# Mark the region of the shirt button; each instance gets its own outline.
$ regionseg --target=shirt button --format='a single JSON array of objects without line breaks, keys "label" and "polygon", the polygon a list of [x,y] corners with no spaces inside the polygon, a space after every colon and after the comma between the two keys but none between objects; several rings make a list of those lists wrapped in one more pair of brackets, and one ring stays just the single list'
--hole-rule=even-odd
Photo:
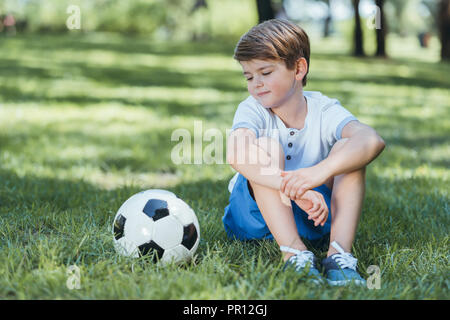
[{"label": "shirt button", "polygon": [[292,147],[294,145],[290,142],[288,145],[288,147]]},{"label": "shirt button", "polygon": [[286,158],[288,159],[286,160],[288,160],[292,159],[291,158],[290,154],[289,156],[288,154]]},{"label": "shirt button", "polygon": [[292,136],[296,133],[293,131],[291,131],[290,134]]}]

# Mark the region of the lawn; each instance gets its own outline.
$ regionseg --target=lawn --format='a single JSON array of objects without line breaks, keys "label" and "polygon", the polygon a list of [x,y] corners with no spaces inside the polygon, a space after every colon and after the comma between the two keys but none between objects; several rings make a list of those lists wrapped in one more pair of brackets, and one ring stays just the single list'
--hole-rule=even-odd
[{"label": "lawn", "polygon": [[[244,243],[227,239],[221,220],[229,196],[227,185],[234,172],[227,164],[174,164],[170,154],[177,141],[171,141],[172,131],[182,128],[194,133],[194,121],[202,121],[203,132],[213,127],[226,135],[238,103],[247,97],[246,84],[239,66],[232,58],[233,44],[154,43],[146,39],[106,34],[19,36],[0,39],[0,299],[449,299],[449,186],[450,144],[450,65],[435,62],[435,51],[417,48],[410,40],[397,39],[391,50],[392,59],[356,59],[347,55],[341,42],[332,40],[313,43],[310,74],[306,90],[317,90],[337,99],[363,122],[375,128],[388,145],[381,156],[368,166],[365,203],[353,249],[363,276],[368,278],[367,266],[378,265],[381,271],[381,289],[320,287],[295,281],[292,272],[283,273],[280,253],[274,242]],[[175,193],[195,210],[201,227],[201,240],[195,261],[185,266],[162,266],[118,256],[113,249],[111,226],[116,211],[125,200],[139,191],[153,188],[166,189]],[[73,264],[81,270],[80,290],[67,288],[68,268]],[[321,259],[327,253],[323,248],[311,248]],[[203,142],[203,149],[211,142]]]}]

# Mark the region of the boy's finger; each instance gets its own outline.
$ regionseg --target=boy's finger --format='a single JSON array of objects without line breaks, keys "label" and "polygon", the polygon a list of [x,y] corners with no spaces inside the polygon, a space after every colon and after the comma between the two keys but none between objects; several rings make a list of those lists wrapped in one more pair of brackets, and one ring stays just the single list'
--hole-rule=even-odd
[{"label": "boy's finger", "polygon": [[323,208],[321,207],[315,215],[314,213],[314,218],[313,218],[316,223],[317,221],[317,224],[320,224],[322,221]]},{"label": "boy's finger", "polygon": [[284,192],[286,195],[286,196],[290,197],[290,193],[292,186],[296,183],[295,179],[291,179],[286,183],[285,187]]},{"label": "boy's finger", "polygon": [[312,206],[311,210],[308,211],[308,215],[311,216],[315,215],[316,214],[318,209],[320,209],[320,204],[316,202],[313,202],[313,208]]},{"label": "boy's finger", "polygon": [[296,198],[297,191],[300,185],[300,183],[298,182],[294,184],[291,189],[289,195],[290,193],[290,198],[293,199],[291,198]]},{"label": "boy's finger", "polygon": [[286,181],[285,179],[282,179],[280,187],[280,191],[284,193],[284,192]]},{"label": "boy's finger", "polygon": [[320,223],[316,220],[315,219],[314,226],[318,226],[319,224]]},{"label": "boy's finger", "polygon": [[307,190],[304,186],[300,186],[297,190],[296,197],[297,197],[301,198]]},{"label": "boy's finger", "polygon": [[312,214],[316,213],[316,211],[320,208],[320,204],[319,203],[313,202],[314,203],[313,206],[313,207],[310,212]]},{"label": "boy's finger", "polygon": [[281,184],[280,189],[284,194],[285,192],[286,186],[289,181],[291,180],[291,176],[288,176],[283,178]]},{"label": "boy's finger", "polygon": [[320,207],[319,208],[315,213],[311,213],[310,215],[311,219],[316,220],[320,215],[322,211]]},{"label": "boy's finger", "polygon": [[324,212],[321,220],[321,224],[323,227],[326,222],[328,217],[328,210],[324,210]]},{"label": "boy's finger", "polygon": [[322,214],[321,214],[319,219],[319,223],[322,227],[324,226],[326,221],[327,221],[326,209],[323,209]]},{"label": "boy's finger", "polygon": [[280,191],[280,197],[283,204],[289,207],[291,207],[291,203],[289,198]]},{"label": "boy's finger", "polygon": [[308,214],[308,220],[314,220],[314,218],[313,214],[309,211],[305,212]]},{"label": "boy's finger", "polygon": [[282,171],[280,175],[283,179],[284,180],[289,180],[293,175],[291,173],[284,171]]},{"label": "boy's finger", "polygon": [[328,207],[326,202],[323,196],[322,195],[321,193],[320,196],[321,194],[320,201],[323,207],[324,208],[328,210]]}]

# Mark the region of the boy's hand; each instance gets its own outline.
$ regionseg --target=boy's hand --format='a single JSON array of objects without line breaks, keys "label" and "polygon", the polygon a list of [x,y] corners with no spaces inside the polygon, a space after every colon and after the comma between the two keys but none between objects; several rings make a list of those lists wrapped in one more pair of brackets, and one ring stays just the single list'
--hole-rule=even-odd
[{"label": "boy's hand", "polygon": [[279,190],[281,200],[283,204],[289,207],[292,207],[291,203],[291,199],[286,196],[285,194],[280,191]]},{"label": "boy's hand", "polygon": [[304,193],[303,197],[295,200],[295,203],[303,210],[309,215],[308,219],[314,221],[314,225],[318,227],[319,223],[323,227],[328,217],[328,208],[322,194],[316,191],[312,190],[308,190],[308,191]]},{"label": "boy's hand", "polygon": [[297,199],[302,198],[305,192],[321,185],[325,183],[328,178],[327,173],[320,167],[316,165],[308,168],[303,168],[292,171],[281,171],[282,182],[280,187],[280,191],[284,193],[288,197],[291,199]]}]

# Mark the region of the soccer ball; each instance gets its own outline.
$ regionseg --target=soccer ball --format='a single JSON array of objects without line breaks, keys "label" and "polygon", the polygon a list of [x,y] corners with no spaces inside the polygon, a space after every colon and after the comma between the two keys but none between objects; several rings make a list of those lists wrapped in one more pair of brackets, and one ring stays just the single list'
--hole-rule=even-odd
[{"label": "soccer ball", "polygon": [[121,255],[130,257],[153,256],[153,260],[165,263],[172,262],[176,263],[190,260],[198,247],[200,236],[200,232],[198,220],[194,212],[186,203],[171,192],[159,189],[150,189],[136,194],[132,196],[122,204],[115,217],[113,224],[114,246],[117,252]]}]

